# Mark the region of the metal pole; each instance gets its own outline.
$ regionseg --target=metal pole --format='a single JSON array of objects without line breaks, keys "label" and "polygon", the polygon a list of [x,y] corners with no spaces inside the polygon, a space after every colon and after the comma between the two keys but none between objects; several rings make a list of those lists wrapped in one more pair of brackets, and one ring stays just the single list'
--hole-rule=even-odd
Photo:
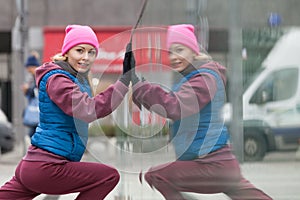
[{"label": "metal pole", "polygon": [[195,26],[195,33],[198,40],[201,46],[200,51],[207,51],[208,47],[209,35],[209,28],[208,21],[206,13],[207,9],[207,0],[188,0],[186,5],[187,21]]},{"label": "metal pole", "polygon": [[187,21],[192,24],[196,24],[197,23],[196,16],[196,10],[194,10],[198,7],[196,7],[196,3],[195,0],[187,0],[186,3],[187,3],[186,5],[186,9]]},{"label": "metal pole", "polygon": [[16,0],[16,4],[18,13],[13,30],[12,45],[13,49],[12,62],[12,86],[13,98],[12,111],[13,109],[12,116],[12,120],[15,130],[17,143],[20,143],[24,146],[22,154],[26,153],[25,152],[25,142],[24,140],[26,132],[23,130],[25,129],[22,123],[22,112],[24,108],[25,102],[24,95],[20,89],[20,85],[24,82],[25,71],[23,66],[28,50],[28,36],[27,13],[28,15],[27,6],[27,0]]},{"label": "metal pole", "polygon": [[243,115],[242,106],[242,58],[241,54],[242,50],[242,31],[240,21],[240,6],[239,0],[229,0],[229,9],[230,7],[229,14],[229,84],[229,100],[232,106],[232,119],[230,125],[230,130],[233,147],[234,152],[240,162],[243,162],[243,128],[242,123],[243,123],[242,119]]},{"label": "metal pole", "polygon": [[21,39],[21,52],[20,50],[21,56],[20,54],[22,63],[24,63],[26,58],[28,54],[28,22],[27,18],[28,12],[28,5],[27,0],[21,0],[20,20],[21,21],[20,25]]}]

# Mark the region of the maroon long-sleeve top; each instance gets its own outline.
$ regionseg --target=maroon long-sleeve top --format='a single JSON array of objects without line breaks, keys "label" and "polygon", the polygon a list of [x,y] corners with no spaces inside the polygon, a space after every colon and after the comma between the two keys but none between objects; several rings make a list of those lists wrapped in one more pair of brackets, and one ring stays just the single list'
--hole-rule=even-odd
[{"label": "maroon long-sleeve top", "polygon": [[[137,104],[141,104],[148,109],[153,111],[163,116],[173,120],[177,120],[184,117],[194,114],[198,113],[203,107],[209,103],[214,96],[217,89],[217,85],[215,77],[211,74],[207,73],[195,74],[188,82],[187,82],[182,85],[179,91],[175,92],[166,91],[165,89],[161,87],[157,84],[150,83],[146,81],[135,84],[133,88],[134,94],[134,100]],[[216,62],[209,62],[199,66],[194,67],[190,65],[186,70],[182,72],[181,77],[187,74],[196,68],[208,68],[213,70],[219,74],[225,84],[226,82],[226,68],[218,63]]]},{"label": "maroon long-sleeve top", "polygon": [[[80,119],[88,123],[100,118],[104,117],[108,115],[114,110],[115,110],[122,101],[128,90],[128,87],[124,85],[120,80],[110,86],[104,91],[98,94],[93,97],[91,97],[86,93],[81,92],[79,86],[76,84],[69,78],[66,75],[57,73],[48,78],[47,85],[47,92],[50,98],[62,111],[71,116],[75,116]],[[45,64],[36,70],[36,80],[38,86],[42,77],[49,71],[62,68],[57,65],[50,63],[52,64]]]}]

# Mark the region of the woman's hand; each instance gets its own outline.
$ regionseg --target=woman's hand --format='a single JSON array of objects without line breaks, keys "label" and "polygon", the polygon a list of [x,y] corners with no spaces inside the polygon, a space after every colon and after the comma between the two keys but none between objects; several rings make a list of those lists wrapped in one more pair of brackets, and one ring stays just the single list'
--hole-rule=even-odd
[{"label": "woman's hand", "polygon": [[126,85],[128,86],[130,81],[132,81],[132,84],[134,84],[138,82],[139,80],[135,72],[135,60],[134,55],[132,51],[132,44],[131,42],[127,44],[126,49],[126,50],[123,62],[123,75],[120,80],[121,81]]},{"label": "woman's hand", "polygon": [[135,68],[135,60],[134,55],[132,51],[132,43],[128,43],[126,47],[126,50],[123,62],[123,74],[125,74],[130,71],[133,70],[133,73],[136,73],[134,72]]}]

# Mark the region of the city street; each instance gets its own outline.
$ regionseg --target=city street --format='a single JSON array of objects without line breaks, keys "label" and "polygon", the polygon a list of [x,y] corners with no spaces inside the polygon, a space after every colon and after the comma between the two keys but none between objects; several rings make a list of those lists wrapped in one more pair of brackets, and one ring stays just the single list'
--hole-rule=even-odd
[{"label": "city street", "polygon": [[[298,200],[300,196],[300,175],[299,171],[300,167],[300,161],[297,161],[295,151],[290,151],[286,152],[277,152],[269,153],[262,162],[246,163],[241,164],[242,171],[245,177],[255,185],[277,200]],[[121,170],[121,180],[117,187],[112,191],[106,199],[109,200],[163,200],[162,196],[156,191],[151,189],[146,183],[140,184],[138,177],[138,173],[129,173],[128,170]],[[22,145],[18,145],[14,152],[2,155],[0,159],[0,185],[4,184],[13,175],[16,165],[21,158],[24,152]],[[222,194],[207,195],[201,194],[186,194],[189,195],[186,199],[224,200],[228,200],[228,198]],[[51,196],[41,195],[34,200],[70,200],[75,198],[77,194],[68,194],[70,195],[56,196]],[[95,161],[95,156],[91,157],[90,153],[86,153],[83,160],[90,161]],[[106,156],[113,156],[113,153],[105,153]],[[119,158],[115,158],[116,162]],[[107,150],[111,151],[109,147]]]},{"label": "city street", "polygon": [[[250,0],[166,0],[162,1],[132,0],[123,1],[73,0],[54,1],[44,0],[0,0],[0,187],[12,179],[18,165],[26,153],[33,135],[32,143],[41,148],[28,155],[28,165],[21,165],[20,183],[29,190],[35,190],[31,197],[42,192],[54,194],[64,191],[77,193],[58,195],[41,194],[32,200],[74,200],[78,196],[92,200],[99,198],[99,191],[106,195],[105,187],[94,189],[93,185],[109,185],[111,171],[99,163],[114,167],[120,173],[120,181],[104,200],[165,200],[164,196],[176,196],[174,185],[186,191],[221,191],[238,200],[254,200],[264,195],[254,196],[247,180],[275,200],[300,200],[300,55],[300,0],[276,0],[272,1]],[[231,200],[224,193],[202,194],[182,192],[183,200]],[[148,173],[149,169],[159,170],[177,159],[187,160],[196,158],[198,163],[179,162],[156,176]],[[240,169],[227,148],[221,148],[229,144],[240,161]],[[17,200],[6,193],[0,193],[0,200]],[[67,161],[77,161],[95,163],[78,165]],[[161,187],[165,182],[170,182],[170,187]],[[281,149],[282,151],[266,152],[271,149]],[[42,148],[49,153],[40,153]],[[150,185],[144,179],[145,174]],[[80,189],[87,191],[85,195]]]}]

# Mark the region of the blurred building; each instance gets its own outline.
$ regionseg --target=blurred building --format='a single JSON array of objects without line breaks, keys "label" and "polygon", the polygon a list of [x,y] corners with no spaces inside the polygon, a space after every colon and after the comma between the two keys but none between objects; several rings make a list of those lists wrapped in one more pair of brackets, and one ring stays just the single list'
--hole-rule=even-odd
[{"label": "blurred building", "polygon": [[[16,18],[18,15],[18,6],[16,2],[25,2],[27,6],[25,15],[27,23],[29,44],[29,49],[35,49],[42,50],[43,46],[43,40],[41,32],[45,26],[63,26],[74,23],[84,24],[88,24],[92,26],[131,26],[136,22],[140,8],[144,0],[100,0],[87,0],[83,1],[79,0],[0,0],[1,5],[0,10],[0,36],[1,41],[0,52],[11,51],[7,46],[10,40],[10,34],[16,22]],[[226,47],[220,47],[226,45],[226,41],[222,41],[228,37],[228,32],[230,28],[230,13],[234,11],[230,6],[230,0],[162,0],[149,0],[147,7],[142,20],[142,25],[166,25],[176,23],[192,23],[200,26],[204,26],[206,22],[211,33],[209,37],[213,37],[210,42],[211,51],[218,50],[226,50]],[[284,1],[278,0],[254,0],[250,1],[246,0],[239,0],[237,17],[240,22],[241,28],[260,27],[264,27],[268,26],[268,16],[272,13],[279,13],[282,18],[282,26],[295,26],[300,25],[300,21],[298,15],[298,11],[300,6],[300,2],[296,0],[288,0]]]}]

